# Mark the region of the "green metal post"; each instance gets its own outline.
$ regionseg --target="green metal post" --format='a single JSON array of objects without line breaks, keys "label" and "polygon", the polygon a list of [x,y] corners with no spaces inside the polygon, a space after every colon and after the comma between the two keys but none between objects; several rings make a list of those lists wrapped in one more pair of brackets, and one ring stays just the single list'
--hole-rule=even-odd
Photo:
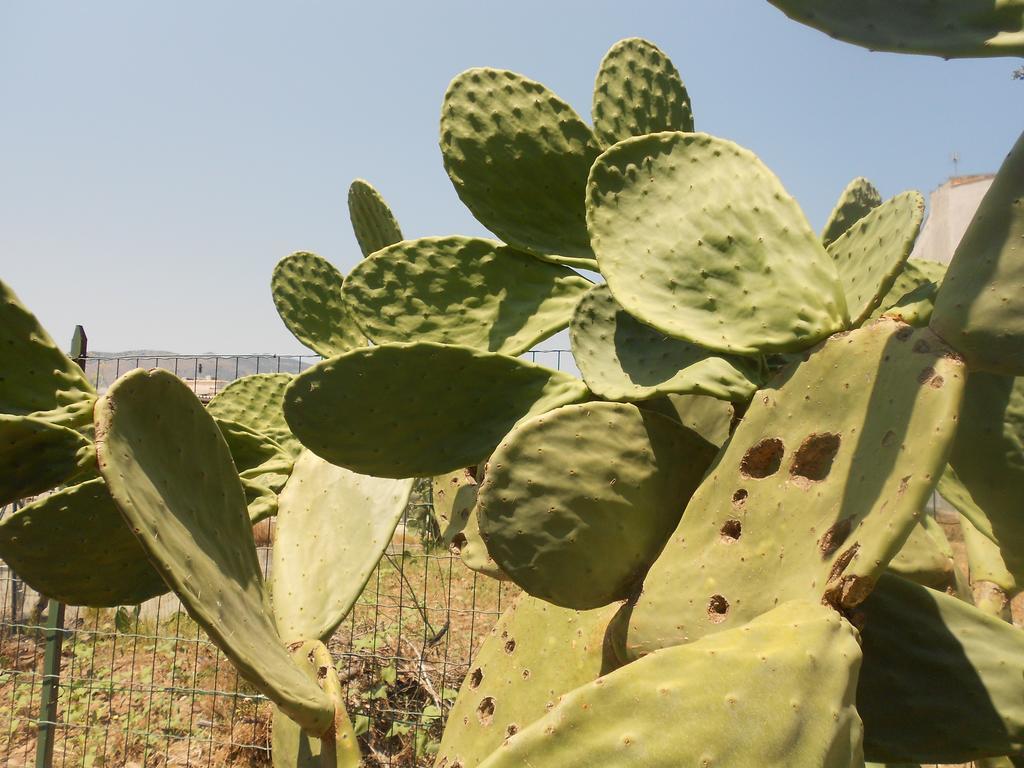
[{"label": "green metal post", "polygon": [[[62,648],[64,635],[65,605],[51,598],[48,604],[46,628],[44,665],[38,728],[36,759],[36,768],[52,768],[54,747],[56,732]],[[75,329],[70,347],[70,356],[79,366],[84,368],[87,351],[88,340],[83,327],[79,325]]]}]

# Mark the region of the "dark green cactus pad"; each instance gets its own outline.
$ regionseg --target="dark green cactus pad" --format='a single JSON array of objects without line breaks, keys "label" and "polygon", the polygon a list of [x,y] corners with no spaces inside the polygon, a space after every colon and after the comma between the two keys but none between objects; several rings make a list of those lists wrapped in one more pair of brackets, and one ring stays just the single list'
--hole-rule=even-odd
[{"label": "dark green cactus pad", "polygon": [[331,725],[335,707],[323,693],[292,661],[275,626],[256,551],[245,500],[227,445],[212,417],[186,385],[167,371],[137,369],[120,378],[97,404],[95,416],[99,467],[115,502],[165,583],[177,594],[194,620],[205,630],[245,678],[311,734],[322,734]]},{"label": "dark green cactus pad", "polygon": [[615,612],[615,605],[582,612],[557,607],[521,594],[493,628],[475,656],[449,716],[434,766],[475,768],[509,737],[544,715],[558,700],[560,695],[598,678],[604,669],[605,639],[606,630]]},{"label": "dark green cactus pad", "polygon": [[293,378],[292,374],[282,373],[248,375],[233,381],[210,401],[207,407],[209,412],[216,417],[242,424],[272,439],[296,458],[303,448],[291,433],[284,418],[283,409],[284,391]]},{"label": "dark green cactus pad", "polygon": [[846,303],[852,325],[859,326],[867,319],[887,294],[902,271],[919,233],[924,213],[924,199],[917,191],[909,191],[896,196],[876,207],[828,246],[828,252],[835,262],[846,297]]},{"label": "dark green cactus pad", "polygon": [[626,140],[603,153],[591,169],[587,193],[587,216],[592,244],[611,292],[629,314],[666,334],[722,353],[749,354],[804,349],[843,327],[847,319],[843,294],[835,267],[795,201],[753,153],[731,142],[700,133],[662,133]]},{"label": "dark green cactus pad", "polygon": [[882,570],[903,545],[943,469],[957,420],[964,380],[963,366],[933,333],[884,319],[867,327],[834,337],[808,355],[807,361],[785,368],[755,398],[712,469],[691,500],[677,530],[649,574],[630,618],[626,652],[630,658],[744,624],[778,604],[792,599],[820,600],[849,611],[866,598]]},{"label": "dark green cactus pad", "polygon": [[[1024,518],[1021,514],[1021,501],[1024,497],[1024,379],[972,371],[968,379],[958,432],[950,456],[950,464],[955,472],[955,476],[943,478],[940,490],[979,530],[999,546],[1006,566],[1019,584],[1024,584]],[[963,484],[958,492],[955,481]]]},{"label": "dark green cactus pad", "polygon": [[592,117],[595,135],[604,148],[630,137],[665,131],[693,131],[694,127],[690,98],[678,71],[666,54],[651,42],[640,38],[628,38],[620,41],[612,46],[602,61],[595,82],[592,107]]},{"label": "dark green cactus pad", "polygon": [[313,638],[326,641],[351,609],[381,557],[407,507],[413,482],[364,476],[328,463],[306,450],[296,463],[294,472],[280,495],[271,573],[272,602],[279,631],[287,643]]},{"label": "dark green cactus pad", "polygon": [[409,240],[384,249],[357,265],[345,282],[344,293],[349,311],[366,336],[376,343],[423,341],[462,345],[517,356],[568,325],[575,305],[593,283],[566,267],[545,262],[491,240],[452,236]]},{"label": "dark green cactus pad", "polygon": [[356,179],[351,184],[348,193],[348,206],[353,230],[361,251],[364,257],[404,239],[397,220],[382,196],[371,184],[361,179]]},{"label": "dark green cactus pad", "polygon": [[689,645],[661,650],[563,695],[551,711],[514,735],[481,764],[481,768],[592,768],[596,766],[643,766],[647,768],[677,768],[681,766],[753,766],[837,768],[863,767],[862,724],[854,702],[861,657],[855,629],[832,610],[810,602],[793,600],[744,626]]},{"label": "dark green cactus pad", "polygon": [[740,357],[720,356],[694,344],[671,337],[637,320],[618,304],[606,284],[592,288],[577,305],[570,327],[570,337],[575,360],[589,388],[598,396],[608,400],[635,401],[670,393],[704,394],[727,400],[747,401],[756,390],[760,379],[758,368],[754,362]]},{"label": "dark green cactus pad", "polygon": [[501,580],[508,580],[507,576],[489,555],[479,529],[478,517],[474,509],[477,499],[478,485],[471,470],[464,469],[432,477],[432,510],[443,540],[458,555],[466,567],[484,575]]},{"label": "dark green cactus pad", "polygon": [[475,509],[489,554],[508,576],[531,595],[568,608],[591,609],[631,596],[679,521],[685,502],[693,493],[716,452],[703,438],[672,420],[625,403],[595,402],[567,406],[526,420],[513,429],[491,456]]},{"label": "dark green cactus pad", "polygon": [[863,177],[856,177],[843,190],[822,231],[821,237],[823,245],[827,248],[831,243],[848,230],[857,222],[882,203],[882,199],[879,192],[869,180]]},{"label": "dark green cactus pad", "polygon": [[885,314],[896,317],[907,323],[916,327],[928,326],[934,307],[934,303],[946,271],[945,265],[935,262],[919,259],[908,259],[888,292],[871,315],[871,320]]},{"label": "dark green cactus pad", "polygon": [[357,350],[323,361],[297,376],[285,395],[285,416],[293,432],[304,445],[328,461],[362,474],[398,478],[433,476],[482,462],[518,420],[589,397],[585,384],[570,375],[500,354],[483,352],[466,347],[425,343],[390,344]]},{"label": "dark green cactus pad", "polygon": [[965,357],[969,368],[1016,376],[1024,375],[1024,133],[1022,133],[1003,164],[976,212],[955,252],[936,300],[931,327]]},{"label": "dark green cactus pad", "polygon": [[294,461],[291,455],[279,444],[265,435],[245,425],[215,416],[215,420],[229,448],[245,494],[251,522],[255,523],[277,513],[277,495],[286,483],[292,471]]},{"label": "dark green cactus pad", "polygon": [[66,604],[97,607],[134,605],[166,592],[167,587],[147,559],[145,551],[127,526],[100,477],[49,495],[0,520],[0,558],[36,591]]},{"label": "dark green cactus pad", "polygon": [[0,475],[0,505],[38,494],[60,485],[95,473],[95,452],[91,442],[75,430],[51,424],[41,418],[0,414],[0,465],[3,469]]},{"label": "dark green cactus pad", "polygon": [[584,198],[588,171],[600,151],[590,127],[577,115],[573,108],[539,83],[510,71],[481,68],[465,71],[452,81],[445,95],[440,122],[440,144],[445,167],[461,200],[483,225],[514,248],[537,254],[548,254],[585,261],[569,262],[574,266],[592,266],[593,253],[590,248],[584,212]]},{"label": "dark green cactus pad", "polygon": [[357,738],[344,704],[345,694],[329,651],[321,642],[307,640],[291,650],[293,658],[310,680],[319,685],[334,704],[335,712],[333,728],[321,738],[309,735],[279,709],[275,707],[272,722],[272,759],[274,768],[359,768],[361,761]]},{"label": "dark green cactus pad", "polygon": [[851,4],[845,0],[769,0],[790,18],[820,30],[835,38],[876,51],[933,55],[945,58],[1024,55],[1024,3],[1020,0],[864,0]]},{"label": "dark green cactus pad", "polygon": [[735,413],[733,406],[729,403],[712,397],[699,395],[670,395],[636,403],[639,407],[659,413],[677,421],[687,428],[695,432],[717,449],[721,447],[729,437]]},{"label": "dark green cactus pad", "polygon": [[[0,413],[21,415],[58,409],[72,404],[95,400],[95,391],[80,368],[60,350],[30,311],[23,305],[10,287],[0,279],[0,348],[3,352],[4,365],[0,373]],[[86,416],[83,423],[88,423],[90,417]]]},{"label": "dark green cactus pad", "polygon": [[274,268],[271,284],[273,300],[283,322],[300,342],[322,356],[329,357],[365,345],[366,341],[348,312],[342,295],[343,275],[326,260],[312,253],[298,252],[282,259]]},{"label": "dark green cactus pad", "polygon": [[865,751],[869,759],[885,762],[962,763],[983,757],[1018,753],[1024,749],[1024,631],[987,614],[962,600],[890,575],[884,575],[856,618],[861,628],[864,659],[857,692],[857,706],[865,725]]}]

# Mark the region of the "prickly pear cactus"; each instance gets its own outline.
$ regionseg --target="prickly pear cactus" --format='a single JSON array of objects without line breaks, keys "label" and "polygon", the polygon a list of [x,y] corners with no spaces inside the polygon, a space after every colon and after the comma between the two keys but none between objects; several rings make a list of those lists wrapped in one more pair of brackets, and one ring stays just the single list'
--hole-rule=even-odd
[{"label": "prickly pear cactus", "polygon": [[355,179],[350,186],[348,194],[348,204],[351,222],[358,243],[364,257],[404,239],[398,221],[380,193],[367,180]]},{"label": "prickly pear cactus", "polygon": [[881,195],[872,183],[864,177],[857,177],[850,182],[841,194],[822,231],[822,243],[827,248],[830,244],[871,211],[882,203]]}]

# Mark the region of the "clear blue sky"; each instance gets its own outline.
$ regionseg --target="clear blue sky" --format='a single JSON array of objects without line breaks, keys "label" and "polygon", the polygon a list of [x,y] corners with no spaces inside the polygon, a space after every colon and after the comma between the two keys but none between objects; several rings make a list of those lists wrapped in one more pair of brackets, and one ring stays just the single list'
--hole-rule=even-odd
[{"label": "clear blue sky", "polygon": [[514,69],[545,83],[588,118],[592,81],[603,52],[620,37],[645,36],[663,48],[680,68],[693,100],[697,128],[746,144],[761,156],[803,206],[814,227],[821,227],[840,189],[856,174],[871,177],[886,196],[914,187],[927,193],[953,172],[949,154],[959,151],[961,173],[994,171],[1024,125],[1024,82],[1010,80],[1017,60],[955,61],[868,53],[791,22],[764,0],[674,0],[628,3],[599,0],[379,2],[4,2],[0,15],[0,272],[63,345],[77,322],[86,326],[94,349],[293,353],[302,349],[277,319],[268,290],[273,263],[294,250],[314,250],[347,271],[359,256],[346,216],[346,187],[353,177],[366,177],[383,190],[409,236],[484,233],[457,199],[442,166],[436,138],[441,98],[451,77],[472,65]]}]

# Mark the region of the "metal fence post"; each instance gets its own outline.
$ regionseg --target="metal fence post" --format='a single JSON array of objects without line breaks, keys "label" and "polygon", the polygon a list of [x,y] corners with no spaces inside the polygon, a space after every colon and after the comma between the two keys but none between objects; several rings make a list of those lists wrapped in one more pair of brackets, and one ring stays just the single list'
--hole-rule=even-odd
[{"label": "metal fence post", "polygon": [[[65,608],[63,603],[50,599],[48,604],[46,628],[43,676],[38,727],[36,758],[36,768],[51,768],[52,764],[57,722],[60,673],[64,630]],[[83,327],[80,325],[75,328],[70,347],[70,357],[84,370],[88,340]]]}]

